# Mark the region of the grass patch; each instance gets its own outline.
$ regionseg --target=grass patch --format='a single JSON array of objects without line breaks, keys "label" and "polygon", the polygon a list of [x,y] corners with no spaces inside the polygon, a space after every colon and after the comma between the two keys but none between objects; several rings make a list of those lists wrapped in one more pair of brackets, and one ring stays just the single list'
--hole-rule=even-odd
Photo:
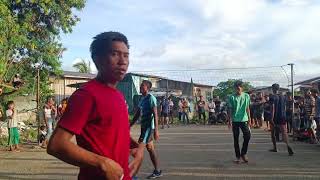
[{"label": "grass patch", "polygon": [[1,136],[0,139],[0,146],[7,146],[8,144],[8,137],[6,136]]}]

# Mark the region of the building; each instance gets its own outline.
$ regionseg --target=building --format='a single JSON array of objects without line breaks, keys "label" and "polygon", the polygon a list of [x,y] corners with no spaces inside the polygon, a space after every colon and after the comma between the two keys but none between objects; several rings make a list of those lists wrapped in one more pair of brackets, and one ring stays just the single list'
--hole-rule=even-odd
[{"label": "building", "polygon": [[[258,93],[260,92],[264,94],[265,95],[273,94],[272,87],[270,86],[259,86],[261,87],[256,87],[252,89],[253,94],[254,93]],[[281,86],[279,92],[283,94],[287,93],[288,91],[289,93],[289,89],[287,88],[281,88]]]},{"label": "building", "polygon": [[304,93],[308,90],[312,89],[313,88],[320,90],[320,76],[318,77],[317,77],[309,79],[302,81],[299,82],[294,85],[299,86],[300,91],[303,93]]},{"label": "building", "polygon": [[[167,95],[178,97],[188,97],[189,99],[193,99],[193,97],[198,97],[201,95],[208,99],[212,97],[213,86],[195,83],[194,84],[190,78],[190,82],[186,82],[174,80],[158,76],[142,74],[134,73],[127,73],[124,79],[119,83],[117,87],[123,94],[125,98],[129,108],[129,112],[133,112],[134,108],[137,104],[141,95],[140,92],[140,85],[143,80],[148,80],[152,82],[153,86],[151,90],[152,94],[159,98],[161,98]],[[92,79],[96,76],[95,74],[81,73],[76,72],[64,71],[62,75],[57,77],[51,77],[51,89],[54,90],[55,94],[56,101],[60,102],[63,98],[68,97],[78,88],[86,82]]]},{"label": "building", "polygon": [[64,71],[62,75],[58,76],[54,76],[50,77],[51,87],[51,88],[54,92],[54,95],[57,102],[59,102],[63,99],[72,95],[72,94],[76,89],[80,87],[80,85],[92,79],[96,76],[95,74],[85,73],[74,72],[68,71]]},{"label": "building", "polygon": [[161,98],[165,96],[186,97],[193,99],[193,97],[198,97],[201,95],[208,99],[212,97],[213,86],[195,83],[194,84],[190,78],[190,82],[185,82],[181,81],[173,80],[163,77],[150,75],[135,73],[128,73],[125,77],[123,81],[118,84],[118,88],[124,95],[127,102],[129,108],[129,112],[133,112],[139,100],[140,96],[140,85],[143,80],[148,80],[152,82],[153,86],[151,90],[152,94],[159,98]]}]

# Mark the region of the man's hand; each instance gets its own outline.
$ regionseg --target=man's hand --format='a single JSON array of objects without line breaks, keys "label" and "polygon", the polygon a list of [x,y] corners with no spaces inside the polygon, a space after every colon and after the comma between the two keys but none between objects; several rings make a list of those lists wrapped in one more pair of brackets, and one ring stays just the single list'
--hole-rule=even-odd
[{"label": "man's hand", "polygon": [[275,124],[273,120],[271,120],[270,123],[273,127]]},{"label": "man's hand", "polygon": [[140,145],[138,146],[140,147],[131,150],[132,153],[131,153],[134,158],[132,162],[129,164],[130,174],[131,177],[135,175],[139,170],[143,159],[144,149],[144,145],[142,144]]},{"label": "man's hand", "polygon": [[229,120],[228,123],[228,129],[230,130],[232,127],[231,120]]},{"label": "man's hand", "polygon": [[157,142],[159,139],[159,131],[156,129],[154,132],[154,137]]},{"label": "man's hand", "polygon": [[105,178],[109,180],[118,180],[122,179],[124,174],[123,171],[122,167],[116,162],[110,159],[109,159],[102,157],[100,163],[100,168],[104,174]]},{"label": "man's hand", "polygon": [[248,121],[248,125],[251,129],[252,127],[253,124],[250,122],[252,122],[250,118]]}]

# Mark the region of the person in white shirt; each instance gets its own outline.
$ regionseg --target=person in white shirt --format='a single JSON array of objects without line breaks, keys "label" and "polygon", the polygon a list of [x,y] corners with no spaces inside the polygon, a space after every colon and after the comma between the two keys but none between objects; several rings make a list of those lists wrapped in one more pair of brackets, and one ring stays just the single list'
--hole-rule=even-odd
[{"label": "person in white shirt", "polygon": [[211,99],[208,104],[209,114],[209,121],[212,123],[214,123],[215,119],[215,116],[214,118],[215,114],[215,110],[216,106],[214,101],[215,100]]},{"label": "person in white shirt", "polygon": [[49,140],[51,136],[53,131],[55,118],[57,114],[57,108],[56,110],[54,103],[55,105],[54,99],[52,97],[48,97],[47,100],[46,104],[44,106],[44,116],[45,124],[47,128],[47,140]]},{"label": "person in white shirt", "polygon": [[6,111],[6,115],[8,123],[8,129],[9,133],[8,144],[10,149],[8,150],[13,151],[19,152],[19,139],[20,139],[19,135],[17,118],[17,113],[15,110],[15,105],[13,101],[9,101],[7,105],[8,109]]}]

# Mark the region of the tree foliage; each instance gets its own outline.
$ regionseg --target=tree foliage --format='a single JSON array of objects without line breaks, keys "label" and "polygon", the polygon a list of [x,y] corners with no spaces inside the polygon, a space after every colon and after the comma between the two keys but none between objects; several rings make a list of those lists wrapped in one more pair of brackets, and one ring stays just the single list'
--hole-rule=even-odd
[{"label": "tree foliage", "polygon": [[77,63],[73,64],[73,66],[78,72],[83,73],[91,73],[91,65],[89,60],[88,62],[83,59],[81,59],[81,61]]},{"label": "tree foliage", "polygon": [[85,0],[4,0],[0,0],[0,84],[7,88],[16,73],[20,74],[25,82],[25,85],[19,91],[23,93],[29,94],[33,91],[35,82],[36,70],[33,64],[40,63],[41,67],[41,92],[45,93],[49,93],[49,74],[61,74],[61,62],[59,59],[65,49],[60,42],[60,33],[70,33],[73,27],[80,19],[74,14],[75,10],[81,10],[85,4]]},{"label": "tree foliage", "polygon": [[[234,87],[234,83],[240,79],[229,79],[228,81],[220,82],[214,90],[213,93],[215,96],[219,96],[220,99],[225,100],[226,100],[227,97],[235,92]],[[245,92],[247,92],[254,87],[248,82],[243,82],[243,88]]]}]

